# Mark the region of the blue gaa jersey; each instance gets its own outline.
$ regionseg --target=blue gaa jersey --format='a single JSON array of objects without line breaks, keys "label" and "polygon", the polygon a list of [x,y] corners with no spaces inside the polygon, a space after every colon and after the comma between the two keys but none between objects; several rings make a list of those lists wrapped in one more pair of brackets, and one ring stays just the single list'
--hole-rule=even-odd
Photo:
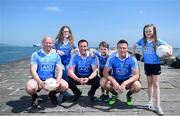
[{"label": "blue gaa jersey", "polygon": [[37,74],[39,75],[40,79],[44,81],[49,78],[51,77],[55,77],[55,70],[56,64],[61,64],[61,59],[59,55],[57,55],[59,54],[55,52],[55,50],[53,50],[53,52],[50,54],[46,54],[43,50],[39,50],[39,51],[33,53],[31,57],[31,64],[37,64]]},{"label": "blue gaa jersey", "polygon": [[[160,59],[158,55],[156,53],[153,45],[153,41],[147,41],[146,47],[144,49],[144,43],[143,38],[139,40],[136,44],[138,46],[142,46],[143,50],[142,48],[143,51],[144,61],[145,64],[160,64]],[[162,45],[166,45],[167,43],[161,40],[158,40],[158,46]]]},{"label": "blue gaa jersey", "polygon": [[73,44],[75,45],[72,45],[68,42],[66,45],[64,42],[60,43],[59,44],[57,40],[55,43],[55,49],[63,51],[65,54],[66,55],[61,56],[62,63],[65,67],[66,66],[69,64],[71,57],[71,50],[77,48],[77,45]]},{"label": "blue gaa jersey", "polygon": [[126,58],[123,59],[119,58],[119,56],[118,52],[116,52],[111,55],[110,56],[108,59],[106,64],[105,67],[107,67],[111,69],[112,69],[113,75],[116,80],[126,80],[132,76],[133,74],[133,69],[138,69],[138,63],[136,59],[135,58],[135,57],[130,56],[127,52]]},{"label": "blue gaa jersey", "polygon": [[75,67],[75,74],[79,76],[88,76],[92,74],[93,70],[92,71],[92,66],[96,66],[97,64],[97,58],[95,57],[93,58],[89,56],[89,52],[87,52],[87,56],[85,58],[81,57],[80,53],[77,54],[72,57],[69,65],[71,68],[71,66]]},{"label": "blue gaa jersey", "polygon": [[101,53],[98,51],[93,52],[96,53],[94,54],[98,57],[99,63],[99,68],[102,69],[104,68],[107,60],[109,56],[110,55],[102,56]]}]

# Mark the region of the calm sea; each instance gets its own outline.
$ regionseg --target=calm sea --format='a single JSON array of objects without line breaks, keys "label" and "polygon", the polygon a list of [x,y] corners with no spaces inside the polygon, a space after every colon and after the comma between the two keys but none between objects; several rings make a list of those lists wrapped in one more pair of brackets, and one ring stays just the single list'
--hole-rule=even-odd
[{"label": "calm sea", "polygon": [[30,57],[32,53],[38,49],[40,48],[34,47],[23,47],[7,46],[0,46],[0,64],[2,64],[14,61],[22,60],[22,59]]},{"label": "calm sea", "polygon": [[[0,64],[3,64],[14,61],[22,60],[22,59],[30,57],[33,52],[41,48],[35,47],[23,47],[7,46],[0,46]],[[180,48],[174,48],[173,51],[173,55],[175,56],[180,55]]]}]

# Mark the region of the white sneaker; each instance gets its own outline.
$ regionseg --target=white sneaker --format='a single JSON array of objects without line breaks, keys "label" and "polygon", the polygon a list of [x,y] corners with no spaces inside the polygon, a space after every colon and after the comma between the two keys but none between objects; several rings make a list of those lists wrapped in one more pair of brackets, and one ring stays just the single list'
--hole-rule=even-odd
[{"label": "white sneaker", "polygon": [[156,106],[155,110],[158,115],[164,115],[164,113],[160,106]]},{"label": "white sneaker", "polygon": [[144,104],[144,108],[148,110],[154,111],[155,110],[154,106],[152,102],[148,102],[145,106]]}]

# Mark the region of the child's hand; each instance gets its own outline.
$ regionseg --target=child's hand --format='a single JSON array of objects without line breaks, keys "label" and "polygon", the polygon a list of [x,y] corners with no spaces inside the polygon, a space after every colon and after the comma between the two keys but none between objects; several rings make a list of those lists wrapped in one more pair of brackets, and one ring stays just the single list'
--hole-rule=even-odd
[{"label": "child's hand", "polygon": [[72,51],[71,49],[71,56],[72,56],[78,53],[78,50],[77,49],[73,49]]},{"label": "child's hand", "polygon": [[170,52],[168,52],[164,55],[160,58],[162,59],[170,59],[168,58],[172,57],[173,53],[173,49],[172,46],[168,45],[169,51]]},{"label": "child's hand", "polygon": [[168,46],[170,50],[171,51],[167,53],[168,56],[172,56],[173,54],[173,50],[172,46],[168,45]]},{"label": "child's hand", "polygon": [[93,49],[88,50],[90,51],[90,56],[91,58],[95,57],[95,49],[91,48]]},{"label": "child's hand", "polygon": [[65,55],[65,53],[63,51],[59,50],[57,50],[57,53],[61,56]]},{"label": "child's hand", "polygon": [[91,58],[95,57],[94,53],[93,52],[91,53],[90,51],[90,56]]}]

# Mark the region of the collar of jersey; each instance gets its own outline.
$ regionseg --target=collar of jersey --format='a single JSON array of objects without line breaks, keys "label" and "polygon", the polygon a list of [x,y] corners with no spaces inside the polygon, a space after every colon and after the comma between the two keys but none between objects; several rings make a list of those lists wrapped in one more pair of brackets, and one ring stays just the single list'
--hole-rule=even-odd
[{"label": "collar of jersey", "polygon": [[116,57],[117,57],[122,61],[123,61],[129,57],[129,55],[130,54],[126,53],[126,57],[122,59],[121,57],[120,59],[118,52],[116,53]]},{"label": "collar of jersey", "polygon": [[70,42],[69,41],[68,39],[65,41],[63,41],[63,44],[66,45]]},{"label": "collar of jersey", "polygon": [[51,54],[55,52],[55,49],[51,49],[51,52],[48,54],[46,52],[45,53],[43,49],[41,49],[41,52],[46,55],[51,55]]},{"label": "collar of jersey", "polygon": [[78,54],[82,59],[86,59],[89,55],[89,51],[85,52],[87,53],[86,57],[82,57],[82,55],[81,55],[79,51]]},{"label": "collar of jersey", "polygon": [[149,43],[153,42],[153,40],[147,40],[148,44]]}]

